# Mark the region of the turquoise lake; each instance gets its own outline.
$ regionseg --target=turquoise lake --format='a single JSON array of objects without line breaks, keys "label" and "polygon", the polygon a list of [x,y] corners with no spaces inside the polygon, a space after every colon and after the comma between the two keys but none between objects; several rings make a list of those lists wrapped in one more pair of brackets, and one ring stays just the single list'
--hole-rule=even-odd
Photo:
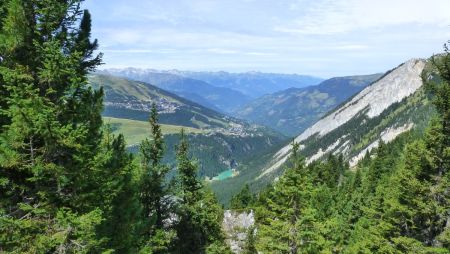
[{"label": "turquoise lake", "polygon": [[228,178],[231,178],[233,176],[233,172],[232,169],[228,169],[230,170],[223,171],[217,176],[212,179],[217,180],[224,180]]}]

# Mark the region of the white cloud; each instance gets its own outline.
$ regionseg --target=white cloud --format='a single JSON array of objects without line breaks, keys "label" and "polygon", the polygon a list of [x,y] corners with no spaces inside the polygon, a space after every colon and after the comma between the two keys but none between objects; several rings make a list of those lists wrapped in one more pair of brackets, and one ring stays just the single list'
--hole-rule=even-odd
[{"label": "white cloud", "polygon": [[93,36],[99,39],[101,49],[105,54],[106,66],[130,66],[168,69],[225,70],[240,71],[255,70],[279,72],[295,72],[313,74],[324,76],[360,74],[378,72],[391,68],[412,57],[427,57],[434,53],[440,52],[443,43],[450,38],[450,0],[236,0],[154,0],[150,1],[134,0],[87,0],[86,4],[93,14]]},{"label": "white cloud", "polygon": [[272,56],[276,56],[279,55],[275,53],[261,52],[245,52],[246,55],[255,56],[260,56],[265,57]]},{"label": "white cloud", "polygon": [[306,5],[302,15],[293,21],[282,25],[274,25],[274,30],[280,32],[299,34],[306,34],[326,35],[344,33],[357,30],[381,28],[383,27],[413,23],[420,25],[426,25],[443,26],[450,25],[450,0],[444,0],[358,0],[319,0],[308,6]]}]

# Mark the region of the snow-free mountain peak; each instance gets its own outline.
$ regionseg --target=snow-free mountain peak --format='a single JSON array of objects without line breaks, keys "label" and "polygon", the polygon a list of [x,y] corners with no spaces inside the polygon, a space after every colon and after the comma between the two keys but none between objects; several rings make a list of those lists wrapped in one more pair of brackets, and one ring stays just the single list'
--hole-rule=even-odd
[{"label": "snow-free mountain peak", "polygon": [[[411,59],[386,74],[380,79],[364,89],[359,93],[344,104],[333,111],[318,121],[295,138],[295,142],[300,143],[303,150],[305,148],[304,144],[306,140],[313,138],[318,139],[333,131],[357,117],[362,116],[366,119],[371,119],[378,116],[390,106],[401,101],[416,92],[423,84],[421,74],[426,64],[425,60],[419,59]],[[345,136],[339,137],[325,149],[318,149],[308,157],[309,161],[320,158],[324,154],[336,151],[343,151],[348,150],[350,146],[349,142],[345,142]],[[291,149],[291,144],[284,147],[275,154],[272,161],[263,171],[261,176],[269,173],[279,168],[288,159]],[[403,132],[398,129],[409,130],[408,123],[406,127],[391,128],[397,135]],[[360,125],[364,124],[365,120],[360,123]],[[393,136],[385,133],[385,136]]]}]

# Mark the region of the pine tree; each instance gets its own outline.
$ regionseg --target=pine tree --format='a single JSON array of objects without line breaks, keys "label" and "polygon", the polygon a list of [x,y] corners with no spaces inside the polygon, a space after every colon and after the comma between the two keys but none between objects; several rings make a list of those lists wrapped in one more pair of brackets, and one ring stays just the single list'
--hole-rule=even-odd
[{"label": "pine tree", "polygon": [[[430,245],[445,245],[448,249],[450,245],[450,227],[450,220],[448,216],[448,208],[450,205],[450,196],[448,191],[450,184],[450,175],[449,171],[450,167],[450,53],[449,44],[444,44],[444,54],[438,56],[434,56],[431,60],[433,67],[431,72],[424,72],[423,77],[426,87],[433,95],[433,103],[437,112],[437,117],[433,119],[425,135],[425,143],[427,151],[426,158],[429,165],[423,168],[425,178],[432,186],[429,190],[429,198],[436,202],[434,209],[434,215],[428,224],[427,231],[426,243]],[[433,78],[436,74],[438,76]]]},{"label": "pine tree", "polygon": [[251,193],[250,188],[248,184],[245,184],[242,190],[234,196],[232,198],[230,202],[230,205],[231,209],[241,209],[248,208],[254,202],[255,198],[253,194]]},{"label": "pine tree", "polygon": [[138,180],[133,176],[137,173],[137,168],[133,162],[133,156],[127,152],[124,138],[121,134],[116,137],[110,133],[109,127],[106,127],[104,132],[103,141],[96,159],[99,177],[102,182],[102,187],[94,192],[98,196],[103,198],[98,203],[104,213],[103,216],[104,220],[98,229],[99,235],[107,239],[104,245],[120,253],[135,253],[138,247],[139,239],[141,205],[139,201],[139,197]]},{"label": "pine tree", "polygon": [[177,236],[178,240],[176,244],[176,253],[215,253],[224,246],[221,224],[223,217],[223,211],[212,191],[205,186],[197,179],[197,164],[189,158],[188,152],[189,146],[188,142],[183,129],[180,134],[181,140],[177,148],[177,166],[179,186],[179,197],[178,214],[179,220],[176,226]]},{"label": "pine tree", "polygon": [[[106,168],[102,167],[99,151],[102,150],[102,90],[94,91],[88,86],[86,74],[101,62],[101,55],[93,56],[97,43],[89,41],[90,31],[90,14],[80,9],[81,1],[33,0],[7,0],[0,3],[2,11],[0,38],[0,103],[1,107],[0,128],[0,239],[2,251],[33,252],[41,253],[52,252],[71,252],[84,253],[105,250],[104,243],[108,241],[107,237],[98,231],[112,211],[105,208],[112,205],[102,202],[103,196],[96,196],[110,183],[104,181]],[[117,153],[124,148],[119,145],[108,152]],[[116,192],[105,200],[117,200]],[[122,171],[120,162],[113,175]]]},{"label": "pine tree", "polygon": [[303,159],[299,156],[298,151],[299,145],[293,142],[290,167],[287,169],[282,177],[275,184],[265,207],[257,211],[260,224],[258,231],[258,242],[257,247],[259,251],[271,253],[297,253],[306,251],[314,246],[315,237],[313,232],[314,228],[315,219],[313,215],[314,212],[309,203],[312,189],[312,183]]},{"label": "pine tree", "polygon": [[[151,132],[151,137],[142,141],[140,148],[141,155],[142,181],[140,195],[143,208],[144,222],[145,226],[144,233],[144,238],[151,242],[155,242],[157,240],[151,237],[162,238],[164,234],[164,230],[168,228],[164,225],[164,221],[169,218],[170,214],[171,197],[169,191],[166,176],[169,168],[161,163],[164,153],[164,142],[161,127],[158,122],[158,114],[156,105],[153,103],[150,115],[149,121]],[[152,246],[154,253],[160,253],[161,250],[155,250],[161,246]]]}]

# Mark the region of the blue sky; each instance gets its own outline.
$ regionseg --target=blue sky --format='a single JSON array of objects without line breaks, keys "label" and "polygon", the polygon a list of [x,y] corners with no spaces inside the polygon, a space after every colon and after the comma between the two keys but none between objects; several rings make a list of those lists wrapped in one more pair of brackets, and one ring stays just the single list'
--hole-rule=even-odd
[{"label": "blue sky", "polygon": [[86,0],[83,6],[91,11],[93,18],[93,37],[98,38],[100,43],[100,50],[105,54],[102,68],[127,67],[205,71],[216,71],[221,70],[235,72],[256,71],[306,74],[327,77],[382,72],[392,68],[410,58],[425,57],[441,52],[443,43],[450,39],[450,0],[146,0]]}]

